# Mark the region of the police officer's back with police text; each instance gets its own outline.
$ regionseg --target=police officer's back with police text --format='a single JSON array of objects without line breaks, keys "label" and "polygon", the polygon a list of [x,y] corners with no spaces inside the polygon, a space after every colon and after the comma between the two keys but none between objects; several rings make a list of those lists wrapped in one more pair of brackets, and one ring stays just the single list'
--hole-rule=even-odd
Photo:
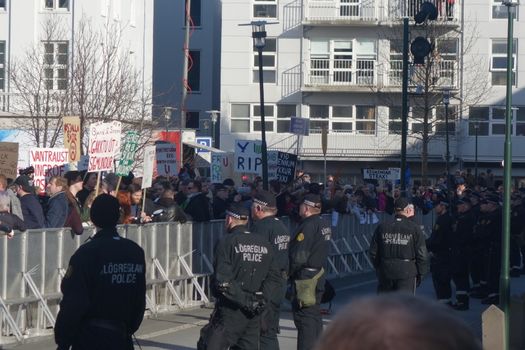
[{"label": "police officer's back with police text", "polygon": [[92,240],[80,247],[71,258],[68,269],[61,285],[63,296],[55,327],[55,339],[59,350],[72,348],[77,349],[134,349],[131,336],[139,327],[142,321],[145,309],[145,261],[143,249],[130,240],[120,237],[115,227],[119,219],[119,204],[116,198],[106,194],[102,194],[96,198],[92,205],[90,213],[91,220],[99,230]]},{"label": "police officer's back with police text", "polygon": [[426,249],[424,236],[419,226],[410,219],[414,214],[414,207],[406,198],[400,198],[395,201],[394,205],[396,213],[394,221],[380,224],[375,231],[370,245],[369,254],[371,260],[376,270],[378,281],[378,293],[396,291],[406,291],[414,294],[416,286],[420,283],[422,276],[428,272],[428,254]]},{"label": "police officer's back with police text", "polygon": [[292,303],[294,322],[298,331],[297,350],[311,349],[322,332],[322,320],[320,312],[320,302],[324,289],[325,278],[324,273],[324,267],[327,262],[329,248],[328,243],[331,237],[331,228],[330,223],[321,218],[321,199],[319,195],[307,194],[300,206],[299,211],[302,220],[290,243],[290,277],[295,289],[295,293]]},{"label": "police officer's back with police text", "polygon": [[265,301],[278,284],[279,274],[272,245],[263,236],[250,233],[246,226],[248,222],[249,210],[241,205],[236,203],[231,205],[226,212],[225,227],[228,233],[220,239],[215,248],[213,285],[214,295],[217,299],[216,305],[209,324],[202,329],[197,349],[227,349],[234,345],[239,349],[257,349],[259,345],[260,321],[260,314]]},{"label": "police officer's back with police text", "polygon": [[287,227],[274,215],[277,213],[276,200],[275,196],[271,193],[267,191],[259,191],[254,197],[252,207],[252,221],[251,232],[262,235],[274,246],[277,261],[281,275],[281,284],[280,288],[273,291],[266,309],[263,315],[263,324],[261,336],[261,350],[270,349],[279,349],[279,345],[277,335],[279,331],[280,305],[284,298],[286,289],[289,263],[288,256],[288,247],[290,240],[290,235]]}]

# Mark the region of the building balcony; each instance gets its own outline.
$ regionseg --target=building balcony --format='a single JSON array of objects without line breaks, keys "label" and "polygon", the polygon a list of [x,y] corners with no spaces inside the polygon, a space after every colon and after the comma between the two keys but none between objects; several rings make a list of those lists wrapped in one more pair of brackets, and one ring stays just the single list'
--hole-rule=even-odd
[{"label": "building balcony", "polygon": [[438,17],[436,23],[455,26],[459,24],[460,16],[460,5],[459,0],[452,5],[448,4],[448,0],[306,0],[303,23],[307,25],[372,25],[380,23],[392,23],[400,20],[405,17],[414,18],[414,15],[418,13],[421,5],[425,1],[430,1],[438,8]]},{"label": "building balcony", "polygon": [[[332,91],[337,92],[341,91],[348,92],[369,92],[378,90],[385,91],[396,91],[400,89],[402,84],[402,61],[394,60],[386,64],[377,62],[377,60],[351,59],[335,59],[322,58],[318,59],[309,59],[306,63],[303,91],[326,92]],[[426,66],[411,66],[409,73],[409,86],[416,90],[419,87],[424,88],[427,74],[431,76],[430,84],[435,89],[450,89],[455,90],[459,88],[459,66],[457,61],[441,60],[434,64],[429,73]]]},{"label": "building balcony", "polygon": [[306,62],[307,67],[304,88],[305,91],[357,91],[362,90],[367,92],[377,85],[377,60],[328,59],[323,58],[321,59],[311,59]]}]

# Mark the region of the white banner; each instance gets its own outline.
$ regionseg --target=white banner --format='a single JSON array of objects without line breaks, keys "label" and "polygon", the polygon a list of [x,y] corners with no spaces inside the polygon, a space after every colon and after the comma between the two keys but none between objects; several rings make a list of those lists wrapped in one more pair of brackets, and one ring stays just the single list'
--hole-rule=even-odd
[{"label": "white banner", "polygon": [[212,153],[211,157],[210,174],[210,179],[211,183],[222,183],[225,179],[233,177],[233,153]]},{"label": "white banner", "polygon": [[172,143],[160,143],[156,145],[156,148],[157,176],[173,176],[178,175],[176,158],[177,154],[176,145]]},{"label": "white banner", "polygon": [[400,179],[400,168],[391,168],[387,169],[363,169],[363,179],[384,180],[390,180],[394,181]]},{"label": "white banner", "polygon": [[69,150],[64,148],[34,148],[30,150],[30,165],[34,167],[35,170],[34,175],[34,186],[39,188],[41,191],[45,191],[47,180],[54,176],[62,176],[67,171],[65,166],[68,162]]},{"label": "white banner", "polygon": [[152,186],[153,177],[153,173],[155,161],[156,145],[146,146],[144,149],[143,174],[142,185],[142,189],[148,188]]},{"label": "white banner", "polygon": [[88,171],[93,172],[108,171],[114,169],[114,163],[115,155],[120,153],[121,135],[121,123],[117,121],[106,123],[95,123],[90,126],[89,143],[88,151],[89,159],[89,164]]}]

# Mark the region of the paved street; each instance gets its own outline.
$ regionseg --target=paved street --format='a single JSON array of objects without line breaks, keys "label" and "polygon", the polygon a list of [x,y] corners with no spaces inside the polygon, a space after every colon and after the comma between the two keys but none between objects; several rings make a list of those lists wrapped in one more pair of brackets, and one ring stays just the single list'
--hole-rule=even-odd
[{"label": "paved street", "polygon": [[[196,309],[187,311],[174,315],[162,315],[154,319],[148,319],[144,321],[137,335],[138,340],[143,350],[162,349],[178,350],[195,349],[200,329],[207,321],[211,309]],[[358,297],[375,293],[375,278],[372,273],[358,276],[351,276],[334,282],[337,291],[337,295],[332,306],[332,314],[336,313],[343,305]],[[287,304],[281,319],[281,333],[279,339],[282,350],[295,350],[296,340],[296,332],[289,307]],[[481,338],[481,314],[487,307],[480,304],[479,299],[471,299],[471,310],[465,312],[453,311],[467,322],[473,328],[477,335]],[[47,350],[56,349],[51,337],[40,338],[37,342],[33,340],[25,344],[8,346],[2,349],[31,350]],[[525,293],[525,275],[517,279],[511,279],[512,294],[520,295]],[[423,295],[430,298],[434,298],[432,283],[428,275],[418,292],[419,295]],[[326,326],[331,321],[332,315],[327,315],[324,320]],[[137,345],[135,349],[141,349]]]}]

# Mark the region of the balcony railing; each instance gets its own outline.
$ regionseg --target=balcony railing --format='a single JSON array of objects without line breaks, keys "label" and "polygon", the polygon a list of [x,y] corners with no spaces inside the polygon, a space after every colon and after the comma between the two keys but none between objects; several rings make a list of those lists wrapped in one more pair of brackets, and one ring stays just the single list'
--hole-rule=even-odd
[{"label": "balcony railing", "polygon": [[310,59],[307,63],[306,79],[305,80],[307,86],[374,86],[377,81],[376,60],[348,59],[341,59],[318,58]]},{"label": "balcony railing", "polygon": [[419,12],[420,7],[423,2],[428,1],[434,4],[438,10],[438,15],[437,22],[453,24],[459,20],[460,16],[460,7],[459,0],[455,1],[455,4],[449,4],[447,0],[306,0],[305,13],[304,18],[305,22],[317,22],[350,23],[355,21],[364,22],[390,22],[399,20],[405,17],[414,18],[414,15]]},{"label": "balcony railing", "polygon": [[[431,78],[430,83],[432,86],[446,88],[457,88],[459,74],[457,61],[453,60],[441,60],[433,63],[430,74]],[[389,67],[385,72],[386,78],[382,85],[389,87],[400,87],[402,84],[402,60],[392,60]],[[412,66],[409,70],[409,85],[413,86],[422,85],[424,86],[427,73],[428,73],[426,66]]]}]

